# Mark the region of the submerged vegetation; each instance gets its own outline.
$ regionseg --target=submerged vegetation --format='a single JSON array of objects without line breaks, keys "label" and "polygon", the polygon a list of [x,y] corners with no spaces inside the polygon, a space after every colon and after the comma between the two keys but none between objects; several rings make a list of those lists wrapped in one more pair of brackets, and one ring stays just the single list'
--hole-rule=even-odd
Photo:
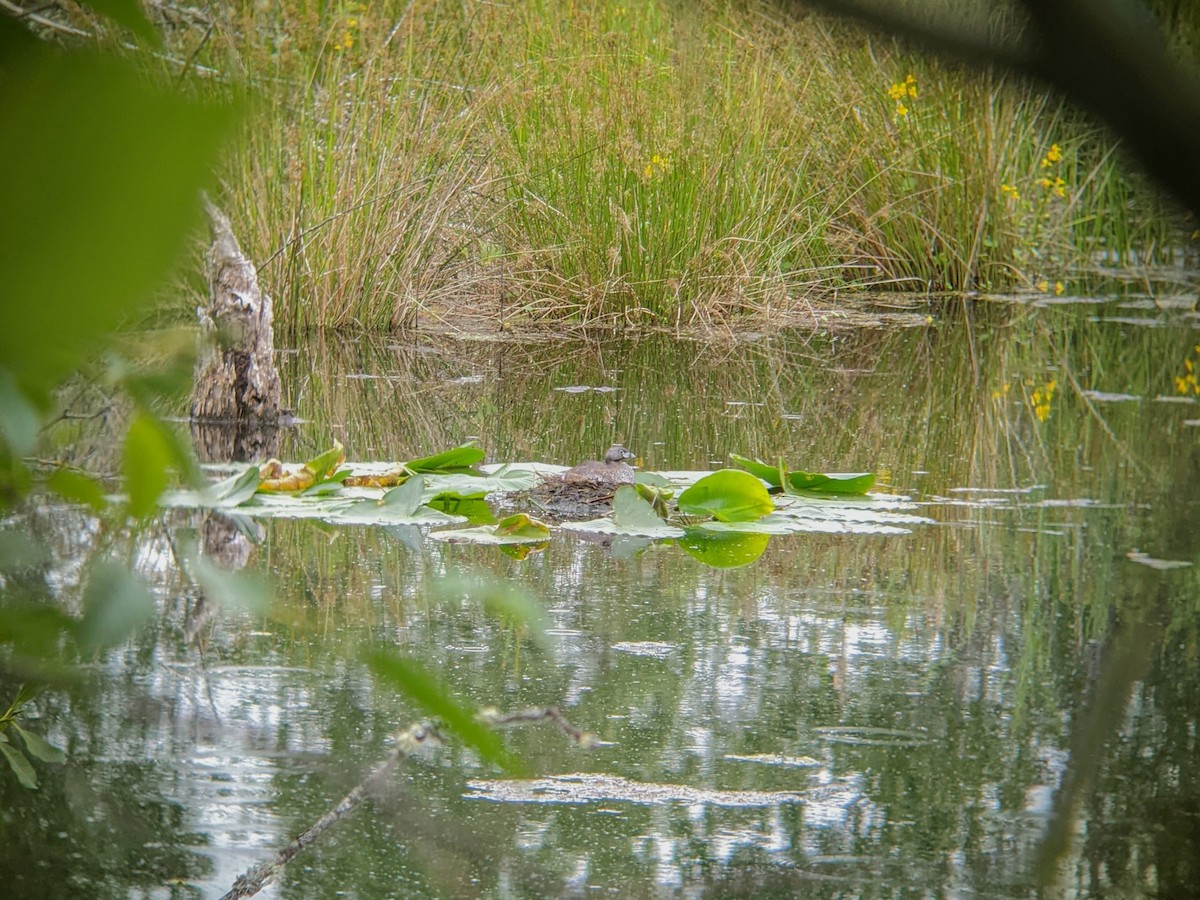
[{"label": "submerged vegetation", "polygon": [[705,325],[755,311],[784,318],[837,289],[869,287],[909,290],[1064,290],[1094,275],[1098,264],[1125,265],[1178,250],[1187,237],[1117,165],[1110,142],[1056,101],[1002,75],[980,77],[900,51],[896,46],[817,16],[793,16],[763,3],[458,3],[237,5],[212,21],[179,21],[171,39],[218,92],[243,83],[252,100],[241,143],[226,155],[221,199],[277,296],[279,321],[298,331],[327,326],[379,328],[480,319],[500,324]]}]

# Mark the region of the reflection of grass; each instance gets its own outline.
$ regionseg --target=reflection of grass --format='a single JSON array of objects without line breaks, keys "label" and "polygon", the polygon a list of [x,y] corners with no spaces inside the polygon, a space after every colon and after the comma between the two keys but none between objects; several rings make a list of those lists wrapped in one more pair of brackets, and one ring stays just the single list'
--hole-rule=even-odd
[{"label": "reflection of grass", "polygon": [[247,74],[258,94],[242,145],[226,165],[223,198],[279,299],[282,324],[387,327],[425,319],[458,324],[467,316],[632,325],[717,324],[743,312],[798,310],[814,288],[867,283],[916,288],[1004,287],[1057,279],[1103,249],[1110,260],[1128,260],[1128,248],[1179,243],[1114,165],[1104,140],[1028,89],[913,58],[816,17],[792,18],[757,7],[547,3],[543,0],[465,8],[422,0],[394,14],[374,4],[348,13],[338,5],[244,7],[207,41],[177,36],[210,65]]}]

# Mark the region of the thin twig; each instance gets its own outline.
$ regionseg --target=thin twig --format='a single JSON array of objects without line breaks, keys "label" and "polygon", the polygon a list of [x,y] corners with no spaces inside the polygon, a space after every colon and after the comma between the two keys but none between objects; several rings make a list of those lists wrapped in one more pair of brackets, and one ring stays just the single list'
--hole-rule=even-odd
[{"label": "thin twig", "polygon": [[[255,895],[274,879],[282,867],[336,823],[350,813],[368,797],[372,789],[385,781],[400,761],[426,742],[443,743],[442,736],[435,723],[425,721],[413,725],[397,735],[394,748],[366,777],[311,826],[269,860],[253,868],[237,878],[230,890],[220,900],[237,900]],[[505,713],[490,707],[482,710],[476,716],[482,723],[494,728],[509,727],[526,724],[551,723],[581,747],[597,746],[598,742],[593,735],[573,726],[555,706]]]},{"label": "thin twig", "polygon": [[237,878],[229,892],[221,900],[237,900],[255,895],[274,879],[282,867],[362,802],[373,785],[384,780],[401,760],[426,741],[440,742],[441,736],[433,723],[423,722],[414,725],[397,735],[396,745],[384,760],[377,765],[364,780],[357,785],[310,827],[277,853],[272,859],[255,867]]}]

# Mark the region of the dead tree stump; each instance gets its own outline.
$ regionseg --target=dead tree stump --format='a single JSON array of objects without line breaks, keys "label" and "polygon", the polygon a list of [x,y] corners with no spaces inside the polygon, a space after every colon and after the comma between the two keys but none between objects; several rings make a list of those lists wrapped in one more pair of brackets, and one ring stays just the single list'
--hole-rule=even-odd
[{"label": "dead tree stump", "polygon": [[280,378],[274,360],[273,318],[271,298],[260,289],[255,265],[243,254],[226,215],[206,198],[205,203],[212,231],[212,243],[207,255],[206,272],[210,287],[208,304],[197,308],[201,334],[201,344],[195,369],[190,412],[197,453],[208,462],[251,461],[273,455],[278,444],[278,428],[285,414],[280,408],[281,396]]}]

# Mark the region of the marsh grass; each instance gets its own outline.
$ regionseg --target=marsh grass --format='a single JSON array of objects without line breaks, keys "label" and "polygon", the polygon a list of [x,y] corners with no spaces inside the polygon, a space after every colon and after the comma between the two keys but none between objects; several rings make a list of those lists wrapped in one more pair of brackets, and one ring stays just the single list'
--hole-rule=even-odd
[{"label": "marsh grass", "polygon": [[[836,289],[999,290],[1087,278],[1101,257],[1109,263],[1170,253],[1184,240],[1146,191],[1125,176],[1104,137],[1028,86],[939,65],[815,16],[791,17],[759,3],[469,2],[413,1],[405,4],[359,3],[236,6],[195,53],[197,60],[240,79],[253,99],[244,135],[223,173],[223,197],[280,305],[276,318],[298,332],[326,326],[390,329],[431,321],[458,327],[468,321],[675,327],[720,325],[753,314],[782,314]],[[174,38],[192,53],[199,37],[185,31]]]}]

